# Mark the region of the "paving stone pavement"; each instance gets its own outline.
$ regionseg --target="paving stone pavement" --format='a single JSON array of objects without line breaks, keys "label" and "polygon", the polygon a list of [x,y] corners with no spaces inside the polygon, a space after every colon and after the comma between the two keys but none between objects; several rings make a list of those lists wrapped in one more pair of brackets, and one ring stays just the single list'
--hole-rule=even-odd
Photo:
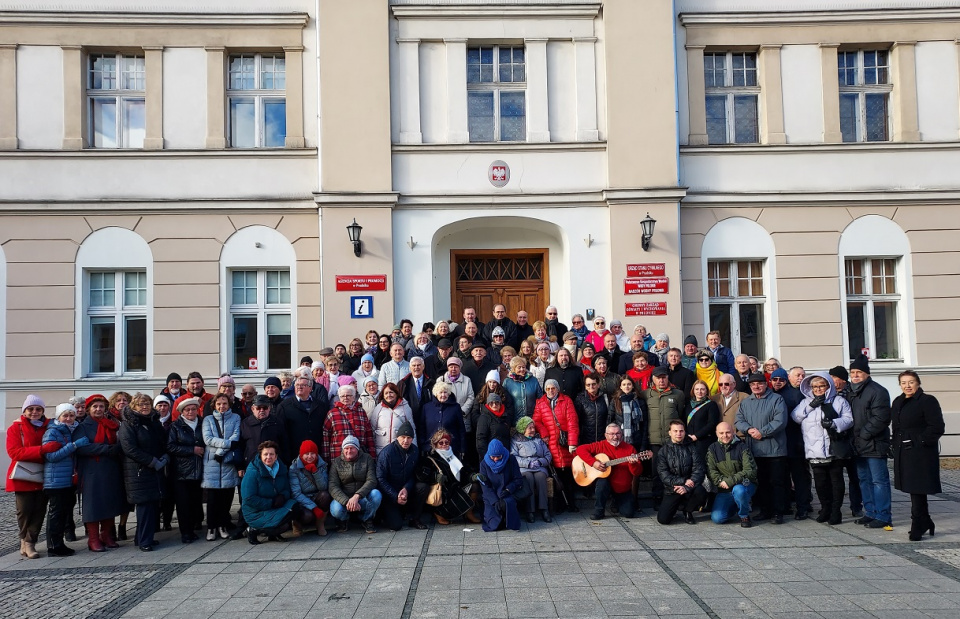
[{"label": "paving stone pavement", "polygon": [[[485,533],[472,524],[366,535],[358,530],[321,538],[310,532],[284,543],[208,542],[180,545],[177,532],[158,534],[161,544],[153,553],[142,553],[125,541],[120,549],[98,554],[88,552],[83,541],[70,545],[79,550],[74,557],[23,560],[16,551],[0,556],[0,617],[35,618],[75,617],[148,619],[345,618],[411,618],[653,617],[728,618],[957,617],[960,612],[960,472],[943,471],[945,493],[931,500],[931,510],[938,534],[919,543],[908,542],[909,496],[894,491],[894,531],[870,530],[847,521],[836,528],[810,520],[742,529],[735,524],[714,526],[704,513],[696,525],[658,526],[649,508],[638,518],[590,521],[584,513],[558,515],[552,523],[524,524],[520,532]],[[0,532],[6,541],[16,540],[11,496],[0,498]]]}]

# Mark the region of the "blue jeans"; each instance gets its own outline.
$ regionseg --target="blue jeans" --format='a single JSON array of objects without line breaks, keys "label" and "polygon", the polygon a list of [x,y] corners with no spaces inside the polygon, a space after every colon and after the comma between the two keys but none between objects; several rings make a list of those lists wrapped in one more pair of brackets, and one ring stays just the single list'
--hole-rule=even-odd
[{"label": "blue jeans", "polygon": [[757,489],[757,485],[753,483],[747,486],[740,484],[736,484],[730,492],[718,492],[715,497],[713,510],[711,514],[712,521],[717,524],[722,524],[728,520],[735,506],[741,519],[749,516],[751,509],[751,500]]},{"label": "blue jeans", "polygon": [[[372,520],[382,501],[382,496],[379,490],[374,489],[369,492],[368,496],[359,500],[361,519],[363,521]],[[347,511],[346,506],[335,500],[331,502],[329,511],[331,516],[340,521],[346,521],[349,519],[351,512]]]},{"label": "blue jeans", "polygon": [[891,506],[891,488],[886,458],[872,458],[856,457],[856,463],[862,497],[865,516],[887,523],[892,523]]}]

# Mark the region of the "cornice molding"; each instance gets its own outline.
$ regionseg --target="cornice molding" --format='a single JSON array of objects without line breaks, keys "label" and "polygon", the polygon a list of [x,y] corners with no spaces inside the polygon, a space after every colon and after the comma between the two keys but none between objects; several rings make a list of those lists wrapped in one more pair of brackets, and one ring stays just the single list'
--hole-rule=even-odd
[{"label": "cornice molding", "polygon": [[835,143],[768,145],[690,146],[680,146],[680,156],[710,156],[735,154],[749,156],[753,155],[825,153],[862,153],[866,152],[891,153],[941,151],[960,151],[960,142],[956,141],[947,142],[881,142]]},{"label": "cornice molding", "polygon": [[222,13],[218,14],[182,13],[88,12],[64,11],[57,12],[21,11],[0,11],[0,25],[41,26],[121,26],[125,27],[158,26],[240,27],[275,27],[304,28],[310,18],[307,13]]},{"label": "cornice molding", "polygon": [[681,12],[678,17],[681,24],[686,27],[709,26],[773,26],[808,25],[877,24],[883,23],[900,24],[907,22],[919,22],[960,20],[960,8],[944,8],[940,9],[920,8],[899,8],[895,9],[848,10],[786,11],[699,12]]},{"label": "cornice molding", "polygon": [[667,187],[655,188],[608,189],[604,190],[561,193],[508,193],[486,194],[422,194],[406,193],[399,196],[397,209],[409,209],[416,208],[439,209],[530,208],[556,208],[605,207],[622,204],[643,204],[673,202],[679,202],[686,193],[685,188]]},{"label": "cornice molding", "polygon": [[540,5],[532,4],[520,5],[502,4],[492,3],[460,4],[445,4],[393,5],[391,9],[393,16],[399,19],[503,19],[531,18],[538,19],[568,18],[594,19],[599,13],[602,3],[562,4]]},{"label": "cornice molding", "polygon": [[394,208],[398,201],[399,194],[394,192],[321,192],[314,193],[314,202],[322,208]]},{"label": "cornice molding", "polygon": [[930,205],[946,205],[955,206],[960,200],[960,190],[900,190],[868,191],[764,192],[715,192],[690,190],[680,204],[685,208],[733,206],[773,208],[780,207],[842,206],[856,205],[895,206]]},{"label": "cornice molding", "polygon": [[542,143],[508,143],[504,144],[490,143],[454,143],[406,145],[396,144],[392,145],[392,154],[427,154],[453,152],[466,153],[492,153],[515,152],[521,153],[602,151],[606,151],[606,142],[546,142]]}]

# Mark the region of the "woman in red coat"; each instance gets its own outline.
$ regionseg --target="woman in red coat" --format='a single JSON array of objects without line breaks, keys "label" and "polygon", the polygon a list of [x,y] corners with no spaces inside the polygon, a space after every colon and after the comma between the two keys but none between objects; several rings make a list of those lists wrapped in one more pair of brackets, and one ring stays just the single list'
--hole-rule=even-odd
[{"label": "woman in red coat", "polygon": [[[15,493],[16,501],[16,511],[21,542],[20,554],[29,559],[40,558],[35,548],[47,509],[47,498],[43,492],[42,469],[44,455],[41,445],[49,420],[44,417],[45,405],[38,396],[32,394],[27,396],[22,407],[22,416],[11,424],[6,433],[6,448],[11,461],[7,476],[6,491]],[[34,464],[41,471],[40,480],[36,482],[10,478],[19,462]],[[55,443],[48,443],[47,451],[51,453],[60,447]]]},{"label": "woman in red coat", "polygon": [[[544,442],[546,442],[553,457],[553,463],[569,500],[566,508],[570,511],[579,511],[573,499],[574,484],[571,467],[579,436],[579,422],[572,399],[560,392],[558,381],[549,378],[544,384],[544,395],[537,401],[533,417],[534,423]],[[560,445],[560,431],[566,432],[566,445]],[[555,493],[555,498],[560,493]]]}]

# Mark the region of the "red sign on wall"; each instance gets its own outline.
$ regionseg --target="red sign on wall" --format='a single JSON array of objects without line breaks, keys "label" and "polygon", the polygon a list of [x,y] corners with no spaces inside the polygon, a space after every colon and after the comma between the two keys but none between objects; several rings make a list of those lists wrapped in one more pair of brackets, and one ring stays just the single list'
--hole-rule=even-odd
[{"label": "red sign on wall", "polygon": [[624,279],[624,294],[628,295],[637,294],[659,294],[668,293],[669,287],[669,280],[665,277],[651,277],[649,278],[628,278]]},{"label": "red sign on wall", "polygon": [[336,275],[336,291],[385,291],[387,275]]},{"label": "red sign on wall", "polygon": [[631,278],[638,277],[661,277],[665,276],[665,263],[643,263],[639,264],[626,264],[626,275]]},{"label": "red sign on wall", "polygon": [[654,316],[667,314],[666,306],[666,302],[644,302],[640,303],[625,303],[625,316]]}]

